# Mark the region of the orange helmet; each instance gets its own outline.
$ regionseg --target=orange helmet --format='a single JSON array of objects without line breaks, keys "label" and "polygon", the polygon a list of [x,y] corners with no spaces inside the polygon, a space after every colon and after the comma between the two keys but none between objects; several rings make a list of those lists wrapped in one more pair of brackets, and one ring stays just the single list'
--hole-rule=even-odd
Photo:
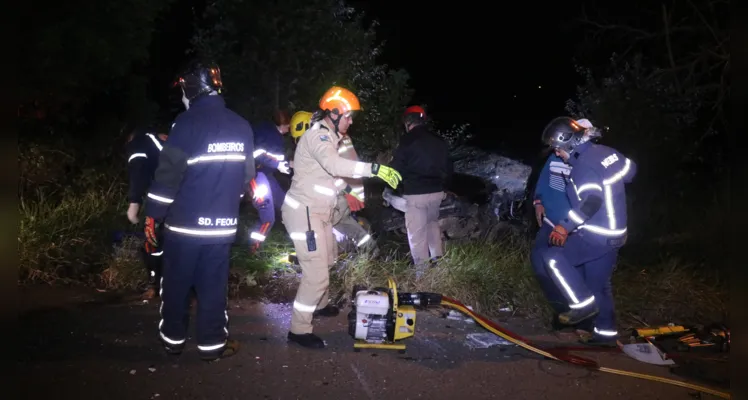
[{"label": "orange helmet", "polygon": [[347,89],[337,86],[332,86],[321,98],[319,104],[319,108],[323,110],[342,115],[351,111],[357,111],[361,109],[359,100],[356,95]]}]

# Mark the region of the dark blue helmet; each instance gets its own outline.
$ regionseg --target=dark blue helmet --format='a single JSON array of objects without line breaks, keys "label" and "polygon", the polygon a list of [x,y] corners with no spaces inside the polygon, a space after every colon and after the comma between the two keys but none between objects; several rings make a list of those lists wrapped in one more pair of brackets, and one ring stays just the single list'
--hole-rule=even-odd
[{"label": "dark blue helmet", "polygon": [[544,129],[541,139],[544,144],[552,148],[560,149],[570,153],[576,146],[584,142],[585,127],[581,126],[577,121],[569,117],[557,117],[550,122]]},{"label": "dark blue helmet", "polygon": [[219,66],[212,62],[207,62],[196,60],[192,60],[179,76],[176,83],[183,89],[186,98],[191,101],[203,95],[206,95],[214,91],[222,94],[223,88],[222,80]]}]

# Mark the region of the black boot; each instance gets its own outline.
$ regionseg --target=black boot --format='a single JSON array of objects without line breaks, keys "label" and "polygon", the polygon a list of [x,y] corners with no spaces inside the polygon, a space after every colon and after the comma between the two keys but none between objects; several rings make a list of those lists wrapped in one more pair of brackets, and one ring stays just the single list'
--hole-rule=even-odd
[{"label": "black boot", "polygon": [[585,307],[576,309],[570,309],[570,310],[560,314],[558,319],[561,324],[568,325],[576,325],[587,319],[591,318],[595,316],[599,313],[599,309],[595,303],[593,303]]},{"label": "black boot", "polygon": [[315,310],[313,314],[314,317],[334,317],[338,315],[339,315],[339,308],[335,306],[328,304],[327,306],[321,309]]},{"label": "black boot", "polygon": [[229,339],[226,343],[224,347],[216,351],[199,351],[201,359],[205,361],[212,361],[224,358],[230,357],[238,353],[240,346],[238,341]]},{"label": "black boot", "polygon": [[167,354],[172,355],[180,355],[183,351],[185,347],[185,342],[183,342],[179,344],[173,344],[166,342],[163,338],[159,337],[159,339],[163,346]]},{"label": "black boot", "polygon": [[590,346],[603,347],[617,347],[617,342],[618,338],[617,335],[611,336],[602,335],[595,333],[589,333],[584,335],[580,335],[580,343]]},{"label": "black boot", "polygon": [[296,343],[304,347],[316,349],[320,349],[325,348],[325,344],[323,340],[314,334],[313,333],[303,334],[295,334],[289,331],[288,336],[288,340]]},{"label": "black boot", "polygon": [[569,325],[562,324],[559,320],[559,314],[561,313],[554,313],[553,318],[552,316],[551,327],[552,331],[557,332],[572,332],[574,331],[574,327]]}]

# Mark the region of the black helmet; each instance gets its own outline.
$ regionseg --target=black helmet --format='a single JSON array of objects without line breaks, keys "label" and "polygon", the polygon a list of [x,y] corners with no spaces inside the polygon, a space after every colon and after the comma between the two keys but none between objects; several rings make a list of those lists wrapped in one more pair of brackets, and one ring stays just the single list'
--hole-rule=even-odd
[{"label": "black helmet", "polygon": [[585,128],[578,123],[574,119],[567,117],[557,117],[550,122],[544,129],[541,139],[543,143],[552,148],[556,148],[570,152],[578,145],[584,142],[584,138]]},{"label": "black helmet", "polygon": [[215,63],[193,60],[187,66],[179,76],[176,83],[184,90],[185,97],[190,101],[214,91],[221,93],[223,89],[223,86],[219,67]]}]

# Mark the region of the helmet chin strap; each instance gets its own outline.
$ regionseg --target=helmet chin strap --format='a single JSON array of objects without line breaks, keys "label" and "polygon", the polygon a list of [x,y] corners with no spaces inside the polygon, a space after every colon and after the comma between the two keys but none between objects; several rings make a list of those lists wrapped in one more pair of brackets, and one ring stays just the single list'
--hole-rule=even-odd
[{"label": "helmet chin strap", "polygon": [[190,103],[189,99],[187,99],[187,98],[183,88],[182,91],[182,102],[185,108],[185,110],[187,110],[189,109]]},{"label": "helmet chin strap", "polygon": [[338,139],[340,139],[339,128],[339,123],[343,115],[337,114],[338,116],[335,120],[332,116],[332,112],[328,112],[327,114],[335,129],[335,133]]}]

